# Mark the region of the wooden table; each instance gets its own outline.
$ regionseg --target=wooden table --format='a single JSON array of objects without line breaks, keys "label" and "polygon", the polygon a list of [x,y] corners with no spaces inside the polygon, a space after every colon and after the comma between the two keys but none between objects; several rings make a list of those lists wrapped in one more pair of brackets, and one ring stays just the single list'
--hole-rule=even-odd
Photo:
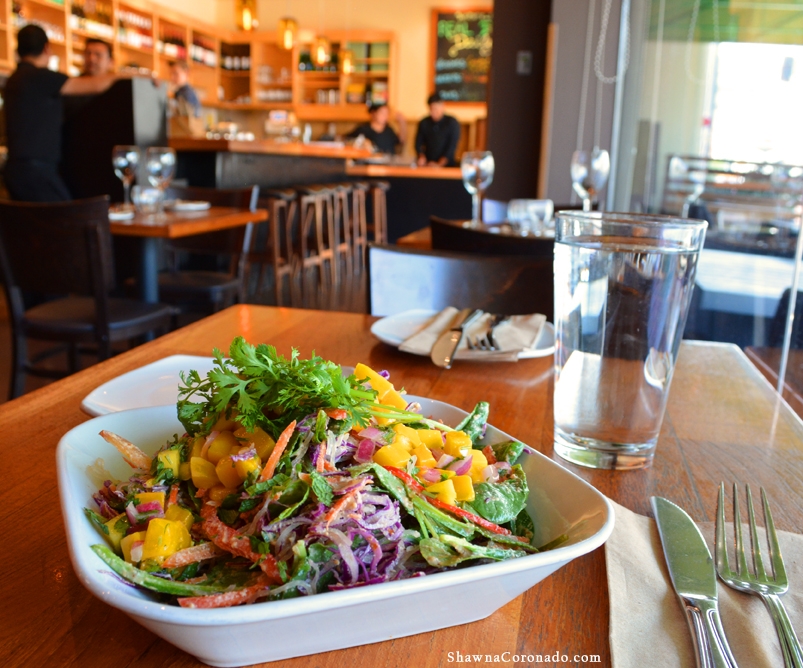
[{"label": "wooden table", "polygon": [[242,226],[252,222],[259,222],[267,220],[268,214],[266,210],[251,211],[232,207],[212,207],[204,211],[186,212],[166,211],[162,217],[137,213],[133,219],[126,221],[110,221],[111,234],[122,236],[138,237],[142,239],[139,275],[140,292],[143,300],[150,303],[158,303],[159,239],[170,239],[190,236]]},{"label": "wooden table", "polygon": [[[790,350],[784,382],[783,396],[797,414],[803,417],[803,350],[794,350]],[[772,386],[777,388],[782,349],[778,348],[764,347],[746,347],[745,353],[750,360],[767,379]]]},{"label": "wooden table", "polygon": [[[63,433],[89,418],[79,410],[80,399],[98,385],[126,371],[175,353],[208,355],[214,345],[224,349],[238,333],[253,342],[270,342],[286,355],[293,344],[307,357],[312,350],[341,364],[366,363],[377,369],[388,369],[394,382],[412,393],[440,399],[467,409],[480,399],[490,400],[492,423],[552,457],[552,360],[539,359],[496,365],[461,362],[448,371],[433,366],[428,359],[404,354],[371,338],[371,316],[240,305],[234,307],[1,406],[0,423],[3,429],[4,476],[0,491],[0,557],[4,578],[0,655],[12,666],[195,666],[201,664],[90,595],[79,582],[69,562],[57,492],[54,450]],[[682,504],[697,521],[713,521],[718,482],[738,480],[768,487],[778,528],[800,532],[803,524],[803,424],[740,351],[730,344],[686,343],[682,347],[654,464],[650,469],[625,472],[596,471],[565,465],[613,499],[639,513],[650,514],[649,497],[657,493]],[[272,664],[284,668],[338,668],[351,665],[391,668],[450,666],[449,652],[492,654],[567,654],[571,660],[560,665],[585,666],[574,655],[599,655],[601,666],[609,666],[608,605],[604,551],[600,549],[569,564],[485,620],[425,634]]]}]

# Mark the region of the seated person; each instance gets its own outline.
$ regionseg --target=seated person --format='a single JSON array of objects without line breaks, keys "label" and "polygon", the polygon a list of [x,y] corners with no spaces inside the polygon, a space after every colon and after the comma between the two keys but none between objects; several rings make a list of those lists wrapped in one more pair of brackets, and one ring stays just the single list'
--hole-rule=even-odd
[{"label": "seated person", "polygon": [[170,80],[174,87],[174,97],[180,108],[185,105],[189,113],[185,115],[200,116],[200,110],[201,106],[200,101],[194,89],[188,82],[188,66],[186,62],[182,61],[174,61],[170,63]]},{"label": "seated person", "polygon": [[112,70],[113,62],[112,50],[111,45],[104,41],[96,38],[87,38],[85,43],[84,58],[84,68],[82,76],[93,76],[107,74]]},{"label": "seated person", "polygon": [[386,104],[381,102],[375,102],[369,106],[370,122],[359,125],[346,136],[355,138],[361,135],[371,141],[377,151],[388,154],[395,154],[398,148],[402,146],[406,140],[407,131],[405,119],[401,113],[397,113],[395,117],[399,127],[399,135],[388,125],[389,110]]},{"label": "seated person", "polygon": [[460,125],[454,117],[445,115],[445,105],[439,93],[434,93],[427,99],[431,115],[421,120],[418,127],[415,143],[418,166],[456,166],[455,153],[460,136]]}]

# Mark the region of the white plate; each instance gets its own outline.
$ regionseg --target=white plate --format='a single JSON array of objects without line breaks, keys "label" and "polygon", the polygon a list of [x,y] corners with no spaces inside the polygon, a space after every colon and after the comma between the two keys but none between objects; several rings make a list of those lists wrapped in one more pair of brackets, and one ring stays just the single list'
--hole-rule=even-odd
[{"label": "white plate", "polygon": [[[174,434],[183,432],[172,405],[119,412],[92,419],[74,428],[60,440],[57,450],[57,469],[62,510],[72,563],[83,585],[101,600],[122,611],[160,637],[212,666],[241,666],[322,652],[400,637],[466,623],[485,618],[570,561],[599,547],[610,535],[615,520],[610,502],[586,482],[541,454],[524,455],[521,460],[530,488],[528,507],[536,528],[535,544],[542,544],[566,533],[570,539],[556,549],[503,562],[479,565],[420,577],[304,597],[222,609],[187,609],[164,604],[155,597],[121,581],[89,547],[103,541],[83,514],[83,507],[90,507],[98,484],[91,479],[86,469],[100,457],[113,477],[126,478],[132,473],[115,449],[97,434],[102,428],[122,435],[151,455]],[[410,396],[421,403],[423,413],[455,425],[466,412],[441,402]],[[488,442],[508,441],[511,437],[489,426],[485,435]],[[550,610],[542,610],[542,623],[549,623]]]},{"label": "white plate", "polygon": [[177,212],[196,211],[201,211],[209,209],[211,206],[210,202],[206,201],[197,201],[175,200],[167,206],[172,210]]},{"label": "white plate", "polygon": [[122,221],[134,219],[135,211],[116,211],[110,210],[108,215],[109,221]]},{"label": "white plate", "polygon": [[[391,346],[398,347],[406,339],[420,330],[437,311],[425,309],[414,309],[383,318],[375,322],[371,328],[371,332],[381,341]],[[553,324],[546,321],[533,349],[520,352],[519,359],[527,359],[550,356],[554,353],[555,330]]]},{"label": "white plate", "polygon": [[129,409],[136,408],[176,404],[180,379],[179,372],[184,371],[196,370],[203,376],[214,367],[214,359],[209,357],[174,355],[131,371],[108,381],[94,390],[83,399],[81,407],[88,415],[97,416]]}]

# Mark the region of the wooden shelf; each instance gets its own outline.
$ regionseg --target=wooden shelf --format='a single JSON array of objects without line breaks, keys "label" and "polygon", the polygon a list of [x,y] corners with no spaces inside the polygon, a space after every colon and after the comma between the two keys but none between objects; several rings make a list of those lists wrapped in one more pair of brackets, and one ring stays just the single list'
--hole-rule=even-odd
[{"label": "wooden shelf", "polygon": [[231,70],[221,69],[220,72],[221,76],[237,77],[241,78],[250,77],[250,70]]},{"label": "wooden shelf", "polygon": [[199,68],[197,69],[213,71],[217,69],[217,67],[208,65],[204,63],[196,61],[190,60],[189,63],[190,67]]},{"label": "wooden shelf", "polygon": [[118,42],[119,46],[124,49],[135,52],[140,53],[151,56],[154,54],[154,49],[152,48],[137,47],[124,42]]},{"label": "wooden shelf", "polygon": [[66,8],[64,3],[57,3],[50,0],[23,0],[23,2],[30,3],[43,6],[50,8],[57,9],[64,12]]}]

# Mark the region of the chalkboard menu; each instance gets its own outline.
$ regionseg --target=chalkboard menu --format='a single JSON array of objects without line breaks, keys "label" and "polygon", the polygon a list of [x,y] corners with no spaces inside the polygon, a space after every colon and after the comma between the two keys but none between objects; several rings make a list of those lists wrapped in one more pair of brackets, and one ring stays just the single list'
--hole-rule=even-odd
[{"label": "chalkboard menu", "polygon": [[456,10],[434,9],[432,19],[433,43],[432,84],[431,89],[440,94],[444,100],[451,102],[482,103],[486,101],[492,46],[492,30],[493,12],[487,9],[477,10]]}]

